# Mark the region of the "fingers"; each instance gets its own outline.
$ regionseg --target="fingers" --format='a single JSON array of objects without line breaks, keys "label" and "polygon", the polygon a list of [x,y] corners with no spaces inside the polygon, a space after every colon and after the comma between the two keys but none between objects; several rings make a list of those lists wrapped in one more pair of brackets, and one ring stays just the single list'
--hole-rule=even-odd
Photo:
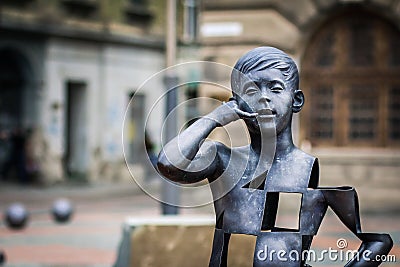
[{"label": "fingers", "polygon": [[231,97],[228,102],[223,102],[224,105],[226,105],[234,110],[237,115],[241,118],[253,118],[257,116],[259,114],[257,113],[251,113],[244,111],[240,109],[237,102],[235,98]]},{"label": "fingers", "polygon": [[223,101],[222,104],[224,105],[228,105],[230,107],[234,108],[238,107],[238,102],[237,104],[236,98],[235,100],[232,96],[231,98],[229,98],[228,102]]}]

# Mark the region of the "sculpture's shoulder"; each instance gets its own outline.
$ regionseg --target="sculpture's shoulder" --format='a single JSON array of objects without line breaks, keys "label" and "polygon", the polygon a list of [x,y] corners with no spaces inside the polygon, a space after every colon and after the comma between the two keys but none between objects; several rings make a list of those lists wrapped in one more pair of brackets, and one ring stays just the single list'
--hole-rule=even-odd
[{"label": "sculpture's shoulder", "polygon": [[315,159],[317,158],[312,155],[307,153],[295,146],[293,150],[290,152],[300,157],[306,158],[310,158]]},{"label": "sculpture's shoulder", "polygon": [[268,174],[267,187],[272,191],[301,192],[309,188],[317,188],[319,181],[319,166],[317,158],[304,152],[296,147],[294,147],[291,151],[281,157],[277,157],[274,161]]},{"label": "sculpture's shoulder", "polygon": [[314,165],[318,165],[318,158],[317,158],[314,156],[307,153],[296,147],[294,147],[294,149],[288,154],[288,158],[291,162],[295,168],[298,167],[313,167]]},{"label": "sculpture's shoulder", "polygon": [[286,159],[288,163],[293,169],[294,170],[303,170],[303,172],[307,172],[310,176],[312,171],[318,171],[319,168],[318,158],[314,157],[314,156],[307,153],[296,147],[294,147],[294,149],[288,154]]},{"label": "sculpture's shoulder", "polygon": [[224,156],[229,158],[231,154],[231,148],[220,142],[212,140],[209,140],[202,143],[199,152],[196,156],[201,156],[205,155],[210,154],[214,157],[218,155],[220,157],[224,157]]},{"label": "sculpture's shoulder", "polygon": [[215,172],[213,176],[208,177],[209,182],[214,181],[219,178],[220,178],[222,174],[225,178],[220,182],[215,183],[218,185],[223,182],[231,182],[235,180],[229,179],[240,170],[244,170],[247,164],[249,152],[249,146],[237,147],[230,147],[220,142],[216,141],[207,141],[202,144],[200,151],[195,157],[204,157],[206,154],[208,159],[217,159],[217,167]]},{"label": "sculpture's shoulder", "polygon": [[238,164],[246,166],[249,156],[250,147],[249,145],[237,147],[229,147],[221,143],[220,143],[218,151],[219,151],[219,156],[230,162],[231,164],[236,165]]}]

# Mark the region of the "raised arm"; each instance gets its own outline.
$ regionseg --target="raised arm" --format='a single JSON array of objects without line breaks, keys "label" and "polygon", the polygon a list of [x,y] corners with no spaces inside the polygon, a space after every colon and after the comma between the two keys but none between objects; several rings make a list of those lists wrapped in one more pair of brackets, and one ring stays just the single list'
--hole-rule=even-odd
[{"label": "raised arm", "polygon": [[216,174],[223,167],[220,166],[219,155],[223,145],[217,142],[205,141],[214,128],[226,125],[240,118],[240,116],[253,116],[253,114],[249,114],[239,110],[238,109],[236,101],[232,100],[223,104],[207,115],[201,118],[164,146],[159,155],[158,160],[158,168],[159,172],[172,181],[184,183],[194,183],[210,177]]}]

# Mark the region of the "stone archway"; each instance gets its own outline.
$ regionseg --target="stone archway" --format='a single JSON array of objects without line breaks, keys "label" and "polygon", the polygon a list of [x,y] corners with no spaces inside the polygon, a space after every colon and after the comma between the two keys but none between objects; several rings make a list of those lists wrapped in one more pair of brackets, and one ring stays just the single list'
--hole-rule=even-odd
[{"label": "stone archway", "polygon": [[27,65],[28,63],[26,59],[22,54],[15,50],[10,48],[0,49],[0,130],[9,130],[22,127],[23,121],[23,94],[27,84],[29,77],[27,77]]},{"label": "stone archway", "polygon": [[3,178],[10,178],[17,177],[22,183],[28,180],[25,168],[27,167],[27,139],[37,120],[36,105],[34,101],[35,89],[33,82],[33,74],[30,62],[24,54],[16,49],[11,47],[5,47],[0,49],[0,142],[0,168]]},{"label": "stone archway", "polygon": [[313,36],[304,54],[301,67],[302,87],[306,94],[309,102],[301,117],[303,139],[311,140],[314,146],[350,146],[379,147],[398,146],[400,142],[400,55],[398,48],[400,44],[400,31],[387,20],[379,16],[361,9],[351,8],[328,20]]}]

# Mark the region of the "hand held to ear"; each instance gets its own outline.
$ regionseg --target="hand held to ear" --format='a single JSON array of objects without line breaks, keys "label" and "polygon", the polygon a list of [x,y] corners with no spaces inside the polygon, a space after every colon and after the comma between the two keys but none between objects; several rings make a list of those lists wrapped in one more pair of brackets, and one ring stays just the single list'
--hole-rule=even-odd
[{"label": "hand held to ear", "polygon": [[218,126],[224,126],[230,123],[239,119],[250,118],[256,117],[259,114],[255,113],[249,113],[241,110],[238,105],[236,100],[234,98],[230,98],[228,102],[223,102],[222,105],[217,108],[213,111],[204,117],[214,120],[216,123],[217,121]]}]

